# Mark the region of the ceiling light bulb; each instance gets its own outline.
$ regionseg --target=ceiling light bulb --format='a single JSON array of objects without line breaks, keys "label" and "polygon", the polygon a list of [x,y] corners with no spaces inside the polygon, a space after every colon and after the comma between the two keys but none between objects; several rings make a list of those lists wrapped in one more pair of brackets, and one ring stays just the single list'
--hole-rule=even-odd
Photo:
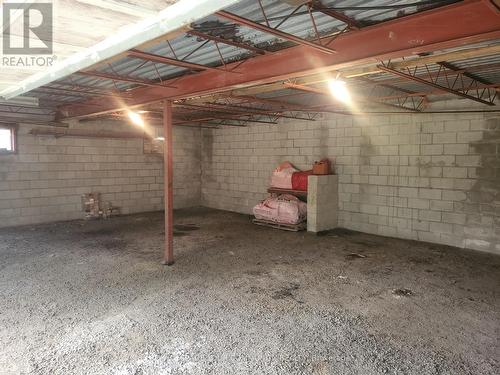
[{"label": "ceiling light bulb", "polygon": [[139,114],[135,112],[129,111],[128,114],[129,117],[133,123],[141,127],[144,127],[145,125],[145,124],[142,118]]},{"label": "ceiling light bulb", "polygon": [[346,103],[350,102],[351,98],[345,82],[341,80],[330,80],[328,83],[329,88],[333,96],[338,100]]}]

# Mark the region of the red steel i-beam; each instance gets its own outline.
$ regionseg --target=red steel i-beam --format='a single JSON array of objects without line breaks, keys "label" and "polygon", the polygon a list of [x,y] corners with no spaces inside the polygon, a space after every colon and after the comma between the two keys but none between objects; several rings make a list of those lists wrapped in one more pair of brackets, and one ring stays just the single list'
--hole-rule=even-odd
[{"label": "red steel i-beam", "polygon": [[257,54],[262,55],[266,54],[268,51],[246,44],[237,42],[219,37],[207,34],[202,33],[198,31],[193,30],[186,33],[201,38],[236,47],[242,49],[248,50]]},{"label": "red steel i-beam", "polygon": [[94,71],[81,71],[76,74],[79,74],[99,78],[108,80],[126,82],[130,83],[134,83],[142,85],[149,86],[166,87],[157,82],[152,81],[144,79],[132,77],[117,75],[106,73]]},{"label": "red steel i-beam", "polygon": [[149,53],[141,51],[134,49],[127,51],[128,56],[137,58],[149,61],[163,64],[176,66],[185,68],[199,71],[210,70],[220,71],[220,69],[180,60],[159,55]]},{"label": "red steel i-beam", "polygon": [[174,263],[173,240],[173,153],[172,130],[173,125],[172,114],[172,101],[165,101],[163,111],[164,143],[164,194],[165,216],[165,243],[163,264],[167,265],[171,265]]},{"label": "red steel i-beam", "polygon": [[323,4],[319,1],[313,1],[311,4],[312,9],[313,9],[347,24],[352,30],[357,30],[361,28],[359,23],[354,19],[342,13],[327,8],[323,6]]},{"label": "red steel i-beam", "polygon": [[335,50],[301,38],[285,32],[277,30],[272,28],[253,21],[225,11],[220,11],[215,14],[222,18],[224,18],[241,25],[258,30],[262,32],[274,35],[278,37],[295,43],[301,45],[313,48],[325,53],[331,54],[336,52]]}]

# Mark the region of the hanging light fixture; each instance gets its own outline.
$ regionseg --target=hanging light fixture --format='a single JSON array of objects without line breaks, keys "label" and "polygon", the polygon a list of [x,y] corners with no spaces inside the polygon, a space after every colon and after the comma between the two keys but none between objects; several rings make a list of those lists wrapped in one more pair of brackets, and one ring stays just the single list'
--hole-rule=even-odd
[{"label": "hanging light fixture", "polygon": [[333,97],[342,102],[346,103],[350,103],[351,101],[351,97],[349,92],[347,88],[346,82],[338,79],[334,79],[329,81],[328,82],[328,86]]},{"label": "hanging light fixture", "polygon": [[140,126],[140,127],[144,127],[145,125],[144,121],[138,112],[129,111],[128,114],[129,117],[134,124]]}]

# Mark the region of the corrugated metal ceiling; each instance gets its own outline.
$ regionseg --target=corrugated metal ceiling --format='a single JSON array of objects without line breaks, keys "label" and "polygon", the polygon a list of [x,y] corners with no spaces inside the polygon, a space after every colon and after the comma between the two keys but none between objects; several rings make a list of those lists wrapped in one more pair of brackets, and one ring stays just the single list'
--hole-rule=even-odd
[{"label": "corrugated metal ceiling", "polygon": [[[348,0],[328,0],[321,3],[327,8],[333,7],[355,19],[366,24],[371,24],[420,11],[430,5],[444,5],[455,1],[437,1],[379,0],[366,1]],[[169,41],[170,45],[165,41],[144,50],[159,55],[182,58],[192,53],[186,61],[209,66],[221,66],[220,56],[215,44],[187,34],[182,35]],[[192,25],[194,29],[220,36],[266,49],[274,50],[290,46],[290,44],[271,35],[242,26],[236,25],[215,16],[210,16]],[[128,75],[139,78],[153,80],[166,79],[189,73],[189,69],[144,61],[136,58],[124,57],[96,70],[117,75]],[[116,82],[75,74],[60,81],[52,83],[49,87],[58,88],[68,88],[68,85],[89,86],[101,89],[117,89],[121,91],[135,87],[135,83]],[[282,24],[279,30],[307,39],[314,39],[313,27],[309,14],[302,10]],[[281,0],[261,0],[272,27],[293,11],[294,7]],[[254,0],[247,0],[227,9],[227,11],[258,22],[265,22],[258,2]],[[313,12],[319,33],[324,36],[341,30],[347,25],[319,12]],[[219,44],[220,51],[226,62],[240,60],[251,55],[248,51],[224,44]],[[46,89],[44,93],[35,91],[34,95],[43,99],[73,102],[80,101],[82,97],[75,94],[65,96],[49,94]],[[199,47],[195,53],[191,52]]]},{"label": "corrugated metal ceiling", "polygon": [[[144,49],[148,53],[175,58],[206,66],[217,67],[222,66],[220,53],[226,63],[251,57],[253,53],[237,47],[219,43],[219,51],[214,42],[187,34],[183,34],[175,38]],[[370,25],[417,12],[433,7],[445,5],[456,1],[443,1],[375,0],[369,1],[347,0],[323,0],[323,6],[334,9],[354,19],[361,25]],[[76,74],[46,86],[27,95],[38,97],[50,107],[58,104],[76,102],[95,96],[96,90],[114,90],[124,91],[137,87],[135,83],[117,82]],[[270,51],[286,48],[294,44],[262,32],[244,26],[236,25],[219,17],[211,16],[192,24],[193,29],[215,36],[246,44]],[[130,57],[123,57],[97,69],[97,71],[110,74],[127,76],[156,81],[168,79],[191,73],[189,69],[146,61]],[[500,55],[449,61],[459,68],[468,68],[483,65],[492,65],[490,69],[474,71],[474,74],[485,81],[496,83],[500,82],[500,69],[493,66],[500,63]],[[315,37],[313,24],[306,9],[301,10],[280,25],[279,30],[312,41]],[[295,7],[282,0],[261,0],[268,20],[272,28],[278,24],[293,11]],[[266,23],[257,0],[246,0],[232,7],[226,10],[255,22]],[[320,36],[334,35],[345,28],[346,24],[320,12],[314,12],[314,19]],[[368,77],[372,82],[393,81],[394,85],[402,89],[417,92],[429,92],[429,87],[419,83],[403,80],[388,73],[377,73]],[[295,90],[285,89],[270,93],[258,95],[262,98],[270,98],[285,97],[290,103],[299,103],[318,102],[317,95],[300,93]],[[71,90],[73,85],[86,88],[90,87],[92,92],[82,93],[55,90]],[[487,45],[500,45],[500,41],[495,41],[469,47],[479,47]],[[428,67],[430,73],[436,73],[438,66],[431,63]],[[356,92],[356,83],[352,81],[353,91]]]}]

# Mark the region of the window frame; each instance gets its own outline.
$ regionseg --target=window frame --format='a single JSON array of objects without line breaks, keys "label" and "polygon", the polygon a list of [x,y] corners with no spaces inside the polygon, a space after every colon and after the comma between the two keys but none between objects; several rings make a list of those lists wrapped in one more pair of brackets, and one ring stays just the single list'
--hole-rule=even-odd
[{"label": "window frame", "polygon": [[18,126],[15,124],[4,123],[0,123],[0,129],[6,129],[10,130],[11,134],[11,146],[12,150],[1,150],[0,148],[0,156],[3,155],[8,155],[17,154],[18,150],[17,143],[17,134]]}]

